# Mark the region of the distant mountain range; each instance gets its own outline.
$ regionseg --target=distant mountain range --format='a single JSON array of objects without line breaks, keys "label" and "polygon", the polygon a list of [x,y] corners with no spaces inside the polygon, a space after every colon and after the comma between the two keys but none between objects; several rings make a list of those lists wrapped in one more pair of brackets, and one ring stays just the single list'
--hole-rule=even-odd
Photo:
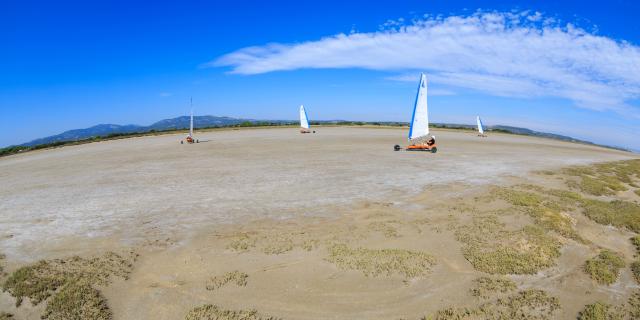
[{"label": "distant mountain range", "polygon": [[[145,133],[153,131],[168,131],[173,130],[188,129],[190,120],[189,116],[176,117],[176,118],[162,120],[148,126],[130,125],[101,124],[83,129],[77,129],[66,131],[60,134],[37,139],[20,145],[26,147],[33,147],[39,145],[84,140],[99,137],[107,137],[111,135],[138,133]],[[194,128],[200,128],[225,127],[239,125],[264,124],[281,125],[298,123],[291,120],[269,120],[265,121],[259,120],[212,116],[194,116]],[[488,131],[493,131],[524,135],[548,138],[565,141],[575,142],[587,144],[595,144],[588,141],[582,140],[567,136],[550,133],[536,131],[524,128],[500,125],[486,127]],[[398,122],[360,122],[337,120],[330,121],[320,121],[310,122],[313,124],[333,124],[338,125],[343,124],[364,125],[368,124],[379,125],[408,125],[408,123]],[[451,128],[475,130],[476,125],[458,124],[434,123],[433,126],[437,128]],[[610,148],[628,151],[624,149],[615,147],[605,146]]]},{"label": "distant mountain range", "polygon": [[[138,133],[144,133],[152,131],[164,131],[171,130],[188,129],[190,124],[190,116],[182,116],[175,118],[162,120],[148,126],[132,125],[101,124],[87,128],[70,130],[59,134],[38,139],[22,144],[24,146],[31,146],[69,141],[75,141],[87,139],[94,137],[104,137],[115,134]],[[227,117],[207,116],[194,116],[194,126],[197,128],[220,127],[235,125],[245,122],[253,122],[256,120],[246,119],[240,119]]]}]

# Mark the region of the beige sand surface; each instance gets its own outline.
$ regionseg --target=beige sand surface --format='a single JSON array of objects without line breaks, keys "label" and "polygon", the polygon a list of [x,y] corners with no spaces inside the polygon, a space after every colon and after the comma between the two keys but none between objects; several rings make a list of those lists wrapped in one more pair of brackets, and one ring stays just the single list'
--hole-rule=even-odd
[{"label": "beige sand surface", "polygon": [[[442,130],[435,131],[440,148],[437,154],[391,151],[394,144],[405,144],[406,129],[320,127],[315,134],[300,135],[295,128],[216,131],[198,133],[201,144],[179,145],[180,136],[172,135],[117,140],[28,153],[0,159],[0,252],[6,253],[9,269],[38,259],[134,248],[141,254],[130,279],[102,288],[117,319],[182,319],[191,308],[212,302],[230,309],[257,309],[262,313],[290,319],[414,319],[441,308],[476,301],[467,293],[471,281],[481,275],[463,256],[450,225],[454,204],[462,205],[491,186],[548,179],[531,175],[532,171],[637,157],[628,153],[596,147],[523,136],[495,134],[479,139],[473,132]],[[574,318],[581,307],[598,299],[623,300],[634,285],[628,269],[617,286],[602,288],[595,285],[575,267],[596,249],[583,245],[566,245],[557,266],[538,275],[513,277],[521,288],[542,287],[560,297],[563,308],[558,318]],[[409,278],[399,275],[368,277],[355,270],[344,270],[327,261],[327,243],[346,242],[352,247],[395,248],[427,252],[437,260],[428,276]],[[235,270],[246,272],[250,279],[245,287],[231,285],[212,291],[205,289],[208,278]],[[12,309],[12,299],[6,293],[0,296],[0,307],[33,320],[38,318],[43,306]],[[610,239],[604,228],[586,219],[578,220],[592,239]],[[229,245],[247,235],[255,241],[245,252],[234,250]],[[633,255],[631,245],[614,242],[608,244]],[[627,239],[630,232],[612,231],[618,239]],[[572,296],[574,290],[589,291],[589,295]],[[512,226],[527,222],[512,220]]]},{"label": "beige sand surface", "polygon": [[441,150],[436,154],[391,152],[393,144],[405,144],[406,129],[319,128],[316,134],[299,135],[294,128],[205,132],[197,134],[202,143],[191,145],[179,145],[180,136],[170,135],[110,141],[29,153],[0,159],[0,238],[12,237],[0,242],[0,250],[15,259],[25,261],[43,258],[58,241],[68,248],[67,238],[81,237],[100,242],[115,234],[118,240],[129,244],[144,240],[152,233],[154,237],[189,234],[194,228],[264,217],[280,218],[337,213],[335,206],[349,204],[354,201],[389,199],[394,202],[428,188],[460,181],[471,185],[497,183],[504,176],[523,176],[529,171],[575,164],[628,158],[629,154],[601,148],[521,136],[497,134],[481,140],[471,132],[435,131]]}]

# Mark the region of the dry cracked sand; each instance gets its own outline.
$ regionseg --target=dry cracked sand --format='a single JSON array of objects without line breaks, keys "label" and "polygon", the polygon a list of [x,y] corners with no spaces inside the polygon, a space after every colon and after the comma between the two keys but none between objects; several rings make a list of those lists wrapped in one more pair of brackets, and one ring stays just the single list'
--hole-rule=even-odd
[{"label": "dry cracked sand", "polygon": [[[630,238],[635,235],[640,176],[621,172],[619,167],[604,167],[593,173],[566,173],[563,168],[639,158],[633,154],[598,147],[501,133],[480,139],[471,131],[435,130],[440,148],[437,154],[392,152],[393,144],[405,144],[406,129],[319,127],[316,134],[301,135],[294,128],[199,131],[200,144],[181,145],[179,134],[116,140],[26,153],[0,159],[0,248],[5,293],[0,294],[0,309],[19,319],[38,319],[45,313],[49,319],[267,319],[271,317],[287,319],[572,319],[593,311],[632,317],[634,291],[639,290],[631,269],[636,253]],[[586,262],[606,249],[619,255],[625,266],[608,270],[616,275],[612,283],[603,284],[583,270]],[[15,304],[17,294],[32,302],[34,294],[28,284],[53,270],[61,277],[49,281],[43,302]],[[628,212],[632,222],[605,222],[589,210],[610,210],[605,206],[615,199],[623,204],[611,212]],[[76,309],[64,289],[79,283],[95,294],[96,301],[80,301]],[[572,191],[578,196],[554,195],[549,190]],[[108,252],[116,252],[117,259],[100,257]],[[75,255],[87,260],[62,261]],[[42,258],[51,264],[33,267]],[[612,179],[623,179],[619,188]],[[593,181],[610,184],[592,186]],[[69,310],[55,309],[64,304]]]}]

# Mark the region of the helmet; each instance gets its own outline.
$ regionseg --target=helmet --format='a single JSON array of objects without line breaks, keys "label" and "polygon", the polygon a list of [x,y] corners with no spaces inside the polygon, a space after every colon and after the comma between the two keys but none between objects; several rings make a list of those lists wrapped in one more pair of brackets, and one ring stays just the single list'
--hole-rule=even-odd
[{"label": "helmet", "polygon": [[430,137],[435,140],[435,136],[433,135]]}]

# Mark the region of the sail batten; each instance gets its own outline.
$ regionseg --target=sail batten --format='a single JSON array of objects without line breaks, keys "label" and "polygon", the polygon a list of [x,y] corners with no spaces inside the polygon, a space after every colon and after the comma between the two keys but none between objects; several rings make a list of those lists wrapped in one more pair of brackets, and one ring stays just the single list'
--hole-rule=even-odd
[{"label": "sail batten", "polygon": [[422,72],[420,79],[420,81],[414,105],[413,113],[410,127],[409,136],[408,135],[409,140],[413,140],[421,138],[429,135],[429,124],[427,100],[427,80],[426,75]]},{"label": "sail batten", "polygon": [[300,107],[300,124],[301,128],[305,129],[309,129],[309,123],[305,108],[304,107],[302,104]]}]

